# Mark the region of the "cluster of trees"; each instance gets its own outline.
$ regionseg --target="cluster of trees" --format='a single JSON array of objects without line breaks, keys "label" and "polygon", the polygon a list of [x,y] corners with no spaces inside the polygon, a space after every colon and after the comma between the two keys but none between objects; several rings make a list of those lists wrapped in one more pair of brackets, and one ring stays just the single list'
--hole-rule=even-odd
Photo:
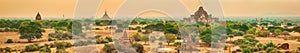
[{"label": "cluster of trees", "polygon": [[0,52],[5,53],[3,52],[9,53],[13,50],[11,49],[13,48],[7,47],[3,48],[0,48]]},{"label": "cluster of trees", "polygon": [[144,27],[144,29],[149,30],[160,31],[164,31],[167,35],[167,33],[174,34],[178,34],[179,32],[177,29],[178,26],[175,24],[170,24],[166,23],[168,24],[159,23],[157,24],[150,24]]},{"label": "cluster of trees", "polygon": [[110,37],[101,38],[101,35],[97,35],[96,37],[95,35],[96,41],[97,44],[101,44],[105,43],[112,42],[112,38]]},{"label": "cluster of trees", "polygon": [[113,20],[104,20],[96,19],[95,22],[96,25],[99,26],[104,26],[111,25]]},{"label": "cluster of trees", "polygon": [[0,28],[0,32],[17,32],[18,30],[19,29],[13,28]]},{"label": "cluster of trees", "polygon": [[147,41],[149,41],[149,36],[147,35],[142,35],[138,33],[133,34],[131,37],[134,39],[132,40],[139,41],[144,41],[146,45]]},{"label": "cluster of trees", "polygon": [[133,19],[130,23],[130,24],[135,25],[139,24],[140,25],[151,24],[160,23],[164,23],[162,19],[157,19],[153,18],[155,19],[143,18],[137,18]]},{"label": "cluster of trees", "polygon": [[25,47],[25,51],[36,51],[40,49],[40,47],[36,44],[30,44]]},{"label": "cluster of trees", "polygon": [[[101,49],[106,53],[117,53],[117,51],[115,45],[111,44],[105,44],[103,48]],[[134,48],[135,52],[140,53],[144,53],[144,46],[143,45],[138,43],[135,43],[130,46],[133,48]]]},{"label": "cluster of trees", "polygon": [[19,32],[21,36],[19,37],[22,39],[27,39],[29,43],[30,42],[33,42],[30,40],[42,38],[42,34],[43,36],[42,32],[46,32],[44,31],[46,30],[42,29],[42,24],[36,21],[24,21],[26,22],[22,22],[19,28]]},{"label": "cluster of trees", "polygon": [[16,20],[4,19],[0,19],[0,28],[18,28],[22,22],[27,21],[31,21],[29,20]]},{"label": "cluster of trees", "polygon": [[72,33],[68,32],[58,31],[54,33],[49,33],[48,35],[50,38],[49,37],[48,41],[52,41],[53,39],[64,40],[72,39]]},{"label": "cluster of trees", "polygon": [[235,51],[232,52],[236,52],[251,53],[261,51],[263,51],[267,53],[275,53],[282,52],[278,50],[276,45],[271,42],[264,44],[266,45],[257,42],[259,42],[259,41],[255,39],[254,35],[250,34],[246,34],[248,35],[245,35],[243,39],[239,39],[234,41],[235,44],[240,45],[238,46],[242,49],[238,49]]},{"label": "cluster of trees", "polygon": [[70,47],[73,46],[70,42],[53,42],[55,43],[50,43],[50,47],[56,47],[57,50],[56,53],[67,53],[69,52],[65,51],[65,49]]},{"label": "cluster of trees", "polygon": [[105,44],[103,48],[101,49],[106,53],[117,53],[117,51],[114,45],[112,44]]},{"label": "cluster of trees", "polygon": [[80,41],[75,41],[74,44],[74,46],[85,46],[93,43],[93,41],[91,40],[78,40]]}]

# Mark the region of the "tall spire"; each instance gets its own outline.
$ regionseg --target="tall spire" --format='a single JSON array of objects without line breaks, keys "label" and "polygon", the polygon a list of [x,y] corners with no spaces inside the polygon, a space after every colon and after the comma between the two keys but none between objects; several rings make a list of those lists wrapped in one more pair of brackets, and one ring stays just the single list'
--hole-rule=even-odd
[{"label": "tall spire", "polygon": [[105,14],[107,15],[107,10],[105,10]]},{"label": "tall spire", "polygon": [[111,19],[110,18],[108,15],[106,10],[105,9],[105,13],[102,17],[102,19],[107,20]]},{"label": "tall spire", "polygon": [[36,16],[36,20],[41,20],[42,19],[40,13],[38,12]]},{"label": "tall spire", "polygon": [[38,12],[35,19],[40,22],[42,22],[42,18],[39,12]]}]

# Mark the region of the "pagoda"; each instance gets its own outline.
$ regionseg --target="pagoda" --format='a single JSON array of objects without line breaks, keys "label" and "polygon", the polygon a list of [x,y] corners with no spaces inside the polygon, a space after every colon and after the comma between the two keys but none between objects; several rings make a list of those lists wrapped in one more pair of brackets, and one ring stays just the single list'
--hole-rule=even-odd
[{"label": "pagoda", "polygon": [[203,7],[200,7],[194,14],[194,20],[197,21],[204,21],[208,20],[209,16],[207,12],[205,11]]},{"label": "pagoda", "polygon": [[36,20],[41,22],[42,20],[42,18],[39,12],[38,12],[35,19],[36,19]]},{"label": "pagoda", "polygon": [[107,11],[105,11],[105,13],[102,17],[101,19],[104,20],[110,20],[110,18],[107,13]]},{"label": "pagoda", "polygon": [[203,22],[207,24],[209,24],[213,22],[218,20],[218,18],[214,17],[206,11],[203,7],[199,7],[198,10],[193,14],[189,16],[191,17],[187,18],[184,18],[183,21],[196,22]]},{"label": "pagoda", "polygon": [[129,45],[133,43],[133,42],[129,37],[125,28],[123,31],[123,36],[119,39],[120,41],[120,45],[127,46],[131,46]]}]

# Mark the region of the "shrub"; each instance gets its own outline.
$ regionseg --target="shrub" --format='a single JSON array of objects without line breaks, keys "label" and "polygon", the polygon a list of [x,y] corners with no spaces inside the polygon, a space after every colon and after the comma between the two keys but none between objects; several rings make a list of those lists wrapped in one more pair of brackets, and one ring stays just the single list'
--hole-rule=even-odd
[{"label": "shrub", "polygon": [[5,28],[4,31],[9,32],[10,30],[10,28]]},{"label": "shrub", "polygon": [[40,50],[40,53],[51,53],[51,49],[46,47],[42,47]]},{"label": "shrub", "polygon": [[174,46],[179,47],[182,45],[182,42],[176,42],[175,41]]},{"label": "shrub", "polygon": [[263,47],[265,51],[267,48],[273,47],[271,48],[277,48],[277,46],[271,42],[267,43],[265,43],[267,44]]},{"label": "shrub", "polygon": [[225,45],[224,48],[224,50],[227,50],[228,49],[228,45]]},{"label": "shrub", "polygon": [[54,41],[54,39],[52,38],[48,38],[48,41]]},{"label": "shrub", "polygon": [[138,29],[138,32],[142,32],[142,30],[140,29]]},{"label": "shrub", "polygon": [[[53,46],[54,46],[58,49],[64,49],[68,47],[71,47],[73,45],[69,42],[54,42]],[[51,47],[51,44],[50,45]]]},{"label": "shrub", "polygon": [[55,52],[58,53],[70,53],[68,52],[63,49],[59,49]]},{"label": "shrub", "polygon": [[95,30],[102,30],[99,28],[95,28]]},{"label": "shrub", "polygon": [[237,44],[242,44],[244,41],[244,39],[237,39],[239,40],[234,40],[234,43]]},{"label": "shrub", "polygon": [[113,38],[109,37],[104,38],[110,42],[112,42],[112,39]]},{"label": "shrub", "polygon": [[97,39],[96,42],[97,44],[108,43],[110,41],[106,39]]},{"label": "shrub", "polygon": [[72,39],[72,34],[69,32],[62,32],[58,31],[60,32],[50,33],[48,35],[49,37],[59,39],[59,40]]},{"label": "shrub", "polygon": [[11,39],[7,39],[6,43],[13,43],[13,40]]},{"label": "shrub", "polygon": [[141,53],[143,53],[144,48],[143,45],[139,44],[140,43],[136,43],[131,46],[134,48],[135,48],[136,52]]},{"label": "shrub", "polygon": [[101,35],[96,35],[95,37],[96,39],[101,38]]},{"label": "shrub", "polygon": [[131,36],[133,37],[135,41],[141,41],[141,35],[138,33],[135,34]]},{"label": "shrub", "polygon": [[27,45],[25,48],[25,51],[35,51],[39,50],[39,46],[36,44],[29,44],[31,45]]},{"label": "shrub", "polygon": [[5,52],[11,52],[11,48],[10,47],[6,47],[5,49],[4,47]]},{"label": "shrub", "polygon": [[268,47],[266,50],[267,53],[276,53],[277,51],[277,49],[273,47]]},{"label": "shrub", "polygon": [[76,46],[83,46],[87,45],[91,43],[91,41],[86,41],[80,40],[82,41],[77,41],[73,44]]},{"label": "shrub", "polygon": [[252,53],[251,49],[247,48],[243,48],[242,51],[242,53]]},{"label": "shrub", "polygon": [[256,37],[252,34],[247,34],[243,36],[245,37],[243,38],[254,38]]},{"label": "shrub", "polygon": [[116,51],[116,49],[113,44],[105,44],[103,48],[101,49],[106,53],[116,53],[113,51]]}]

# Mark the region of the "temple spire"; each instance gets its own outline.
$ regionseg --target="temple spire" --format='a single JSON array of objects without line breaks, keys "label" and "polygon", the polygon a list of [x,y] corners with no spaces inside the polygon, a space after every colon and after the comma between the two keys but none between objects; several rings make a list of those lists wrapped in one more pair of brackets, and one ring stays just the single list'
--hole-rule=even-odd
[{"label": "temple spire", "polygon": [[39,12],[38,12],[35,18],[37,21],[42,22],[42,18]]},{"label": "temple spire", "polygon": [[108,15],[107,11],[105,9],[105,12],[101,19],[105,20],[109,20],[110,18]]}]

